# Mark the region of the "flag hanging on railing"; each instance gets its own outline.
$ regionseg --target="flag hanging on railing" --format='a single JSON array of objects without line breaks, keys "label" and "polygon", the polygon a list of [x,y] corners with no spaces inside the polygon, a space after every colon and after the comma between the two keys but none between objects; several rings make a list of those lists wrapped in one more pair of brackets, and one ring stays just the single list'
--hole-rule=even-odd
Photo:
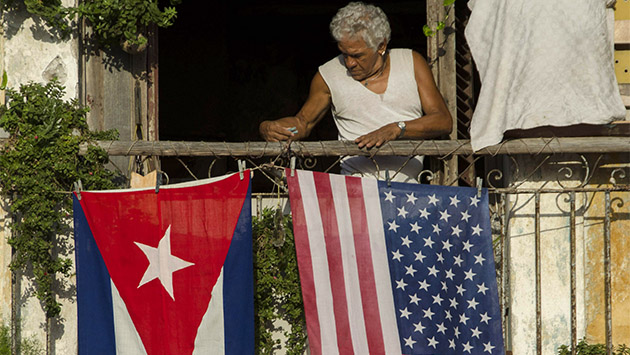
[{"label": "flag hanging on railing", "polygon": [[296,170],[287,173],[294,231],[311,354],[504,354],[490,226],[487,191],[467,188],[387,182],[370,179]]},{"label": "flag hanging on railing", "polygon": [[74,217],[76,249],[78,316],[78,345],[80,354],[252,354],[254,349],[253,281],[250,182],[249,173],[190,183],[148,189],[88,192],[84,191],[74,197]]}]

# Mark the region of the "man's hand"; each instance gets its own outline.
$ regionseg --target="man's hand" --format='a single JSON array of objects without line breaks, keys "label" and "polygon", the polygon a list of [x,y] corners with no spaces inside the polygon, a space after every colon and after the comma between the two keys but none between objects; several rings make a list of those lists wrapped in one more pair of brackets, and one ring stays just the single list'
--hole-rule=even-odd
[{"label": "man's hand", "polygon": [[281,123],[277,121],[265,121],[260,124],[259,129],[260,134],[265,141],[269,141],[273,142],[290,140],[294,137],[297,132],[295,127],[287,127]]},{"label": "man's hand", "polygon": [[358,146],[360,148],[367,147],[365,148],[379,147],[389,141],[397,139],[401,131],[401,130],[396,123],[391,123],[380,128],[365,135],[358,137],[354,141]]}]

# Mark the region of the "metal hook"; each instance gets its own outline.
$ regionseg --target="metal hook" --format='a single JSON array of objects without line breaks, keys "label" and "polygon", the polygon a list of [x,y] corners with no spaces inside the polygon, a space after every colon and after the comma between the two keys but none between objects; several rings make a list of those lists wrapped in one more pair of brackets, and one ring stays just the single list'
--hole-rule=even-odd
[{"label": "metal hook", "polygon": [[389,170],[385,170],[385,177],[387,184],[388,187],[391,187],[391,183],[390,174]]}]

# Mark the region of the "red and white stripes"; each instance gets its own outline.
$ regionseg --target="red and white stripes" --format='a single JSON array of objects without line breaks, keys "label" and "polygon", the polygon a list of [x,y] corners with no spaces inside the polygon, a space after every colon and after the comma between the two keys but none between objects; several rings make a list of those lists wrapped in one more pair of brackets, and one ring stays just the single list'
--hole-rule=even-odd
[{"label": "red and white stripes", "polygon": [[297,253],[311,349],[312,354],[402,354],[398,334],[389,271],[377,181],[372,179],[296,170],[293,177],[287,171]]}]

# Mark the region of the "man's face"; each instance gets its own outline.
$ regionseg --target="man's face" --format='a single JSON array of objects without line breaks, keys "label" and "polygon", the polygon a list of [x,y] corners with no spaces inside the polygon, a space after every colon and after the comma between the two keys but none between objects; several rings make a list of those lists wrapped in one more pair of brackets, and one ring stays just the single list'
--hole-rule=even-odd
[{"label": "man's face", "polygon": [[379,60],[381,57],[377,51],[368,47],[364,40],[360,38],[346,38],[338,42],[338,47],[342,54],[344,59],[345,65],[353,79],[360,81],[364,80],[378,71],[382,64]]}]

